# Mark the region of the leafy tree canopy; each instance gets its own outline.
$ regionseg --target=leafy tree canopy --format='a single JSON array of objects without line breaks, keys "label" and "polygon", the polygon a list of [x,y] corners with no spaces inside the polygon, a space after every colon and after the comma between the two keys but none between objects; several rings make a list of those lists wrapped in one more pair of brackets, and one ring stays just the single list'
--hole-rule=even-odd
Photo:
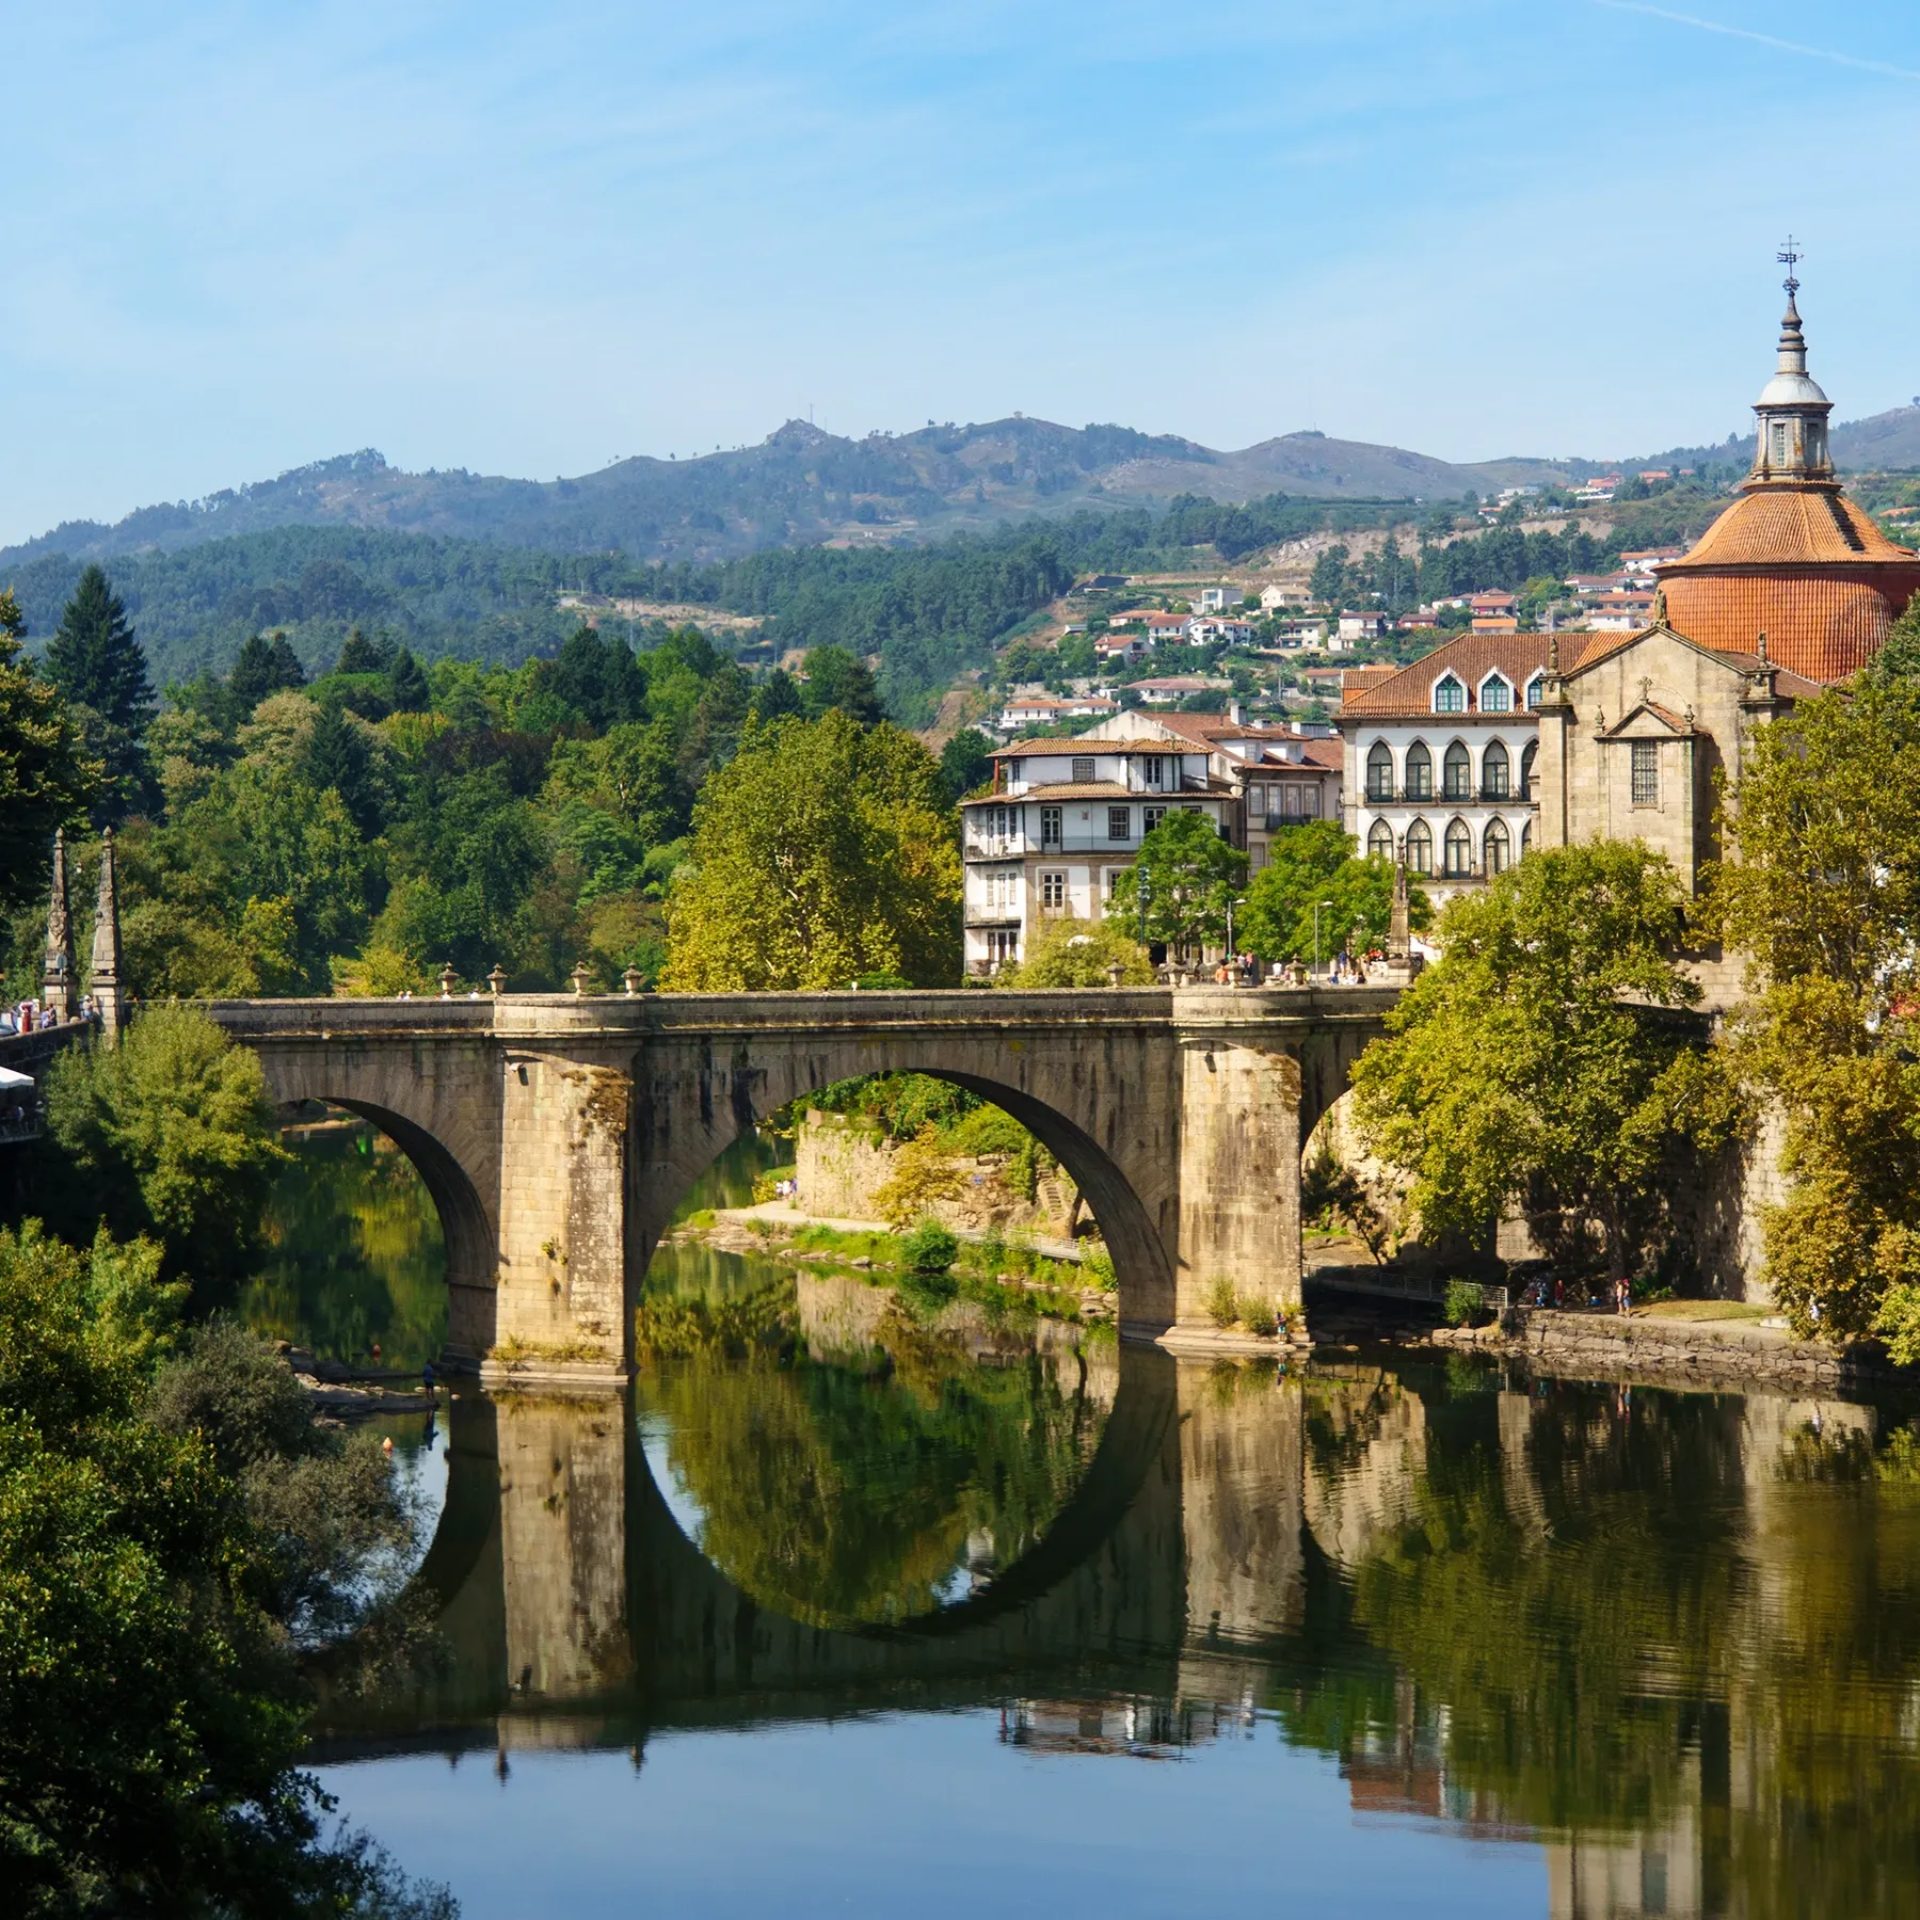
[{"label": "leafy tree canopy", "polygon": [[885,724],[867,728],[835,709],[814,722],[784,720],[765,730],[749,725],[736,758],[710,778],[694,810],[691,868],[676,885],[669,906],[670,958],[661,985],[681,990],[844,988],[862,973],[898,973],[923,986],[949,983],[958,967],[960,880],[957,827],[936,764],[919,741]]},{"label": "leafy tree canopy", "polygon": [[1677,1015],[1700,997],[1676,956],[1685,928],[1683,892],[1668,862],[1637,844],[1596,842],[1538,852],[1447,909],[1439,930],[1445,953],[1389,1015],[1389,1033],[1365,1052],[1354,1073],[1360,1128],[1377,1152],[1411,1179],[1411,1199],[1427,1231],[1482,1238],[1510,1208],[1522,1202],[1550,1240],[1590,1218],[1601,1227],[1610,1273],[1627,1274],[1659,1221],[1662,1173],[1671,1153],[1688,1145],[1707,1151],[1726,1139],[1739,1119],[1729,1080],[1702,1030]]},{"label": "leafy tree canopy", "polygon": [[[1390,928],[1394,874],[1393,863],[1380,856],[1356,857],[1345,831],[1338,823],[1319,820],[1288,829],[1271,838],[1268,865],[1255,875],[1236,923],[1236,939],[1268,960],[1312,960],[1315,956],[1315,908],[1318,904],[1319,956],[1324,959],[1348,944],[1357,926],[1366,945],[1382,943]],[[1431,906],[1422,888],[1409,882],[1409,921],[1415,930],[1424,930],[1431,922]]]},{"label": "leafy tree canopy", "polygon": [[38,899],[48,874],[53,832],[75,822],[97,796],[105,769],[90,756],[58,690],[22,653],[23,620],[12,591],[0,591],[0,817],[6,824],[0,835],[0,910]]},{"label": "leafy tree canopy", "polygon": [[1244,881],[1248,858],[1222,837],[1212,820],[1197,810],[1172,806],[1143,841],[1135,866],[1122,875],[1115,900],[1129,912],[1135,911],[1142,877],[1146,886],[1146,936],[1192,956],[1205,945],[1224,946],[1228,905]]},{"label": "leafy tree canopy", "polygon": [[1156,975],[1142,947],[1126,933],[1123,920],[1082,921],[1070,915],[1045,921],[1030,938],[1028,956],[1019,966],[997,974],[995,985],[1023,988],[1094,988],[1112,985],[1111,969],[1119,968],[1119,985],[1152,985]]}]

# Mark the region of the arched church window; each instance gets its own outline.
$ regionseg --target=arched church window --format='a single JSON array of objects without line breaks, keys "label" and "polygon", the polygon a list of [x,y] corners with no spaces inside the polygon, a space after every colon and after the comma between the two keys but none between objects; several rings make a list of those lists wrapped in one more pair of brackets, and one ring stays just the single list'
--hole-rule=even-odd
[{"label": "arched church window", "polygon": [[1520,856],[1523,858],[1531,851],[1532,837],[1531,821],[1523,822],[1519,845]]},{"label": "arched church window", "polygon": [[1376,820],[1370,828],[1368,838],[1368,852],[1370,856],[1379,856],[1391,861],[1394,856],[1394,835],[1391,827],[1385,820]]},{"label": "arched church window", "polygon": [[1529,741],[1523,749],[1520,761],[1518,793],[1524,798],[1532,797],[1530,784],[1537,753],[1537,742]]},{"label": "arched church window", "polygon": [[1424,742],[1416,741],[1407,750],[1405,772],[1405,797],[1409,800],[1424,800],[1432,797],[1432,761],[1430,752]]},{"label": "arched church window", "polygon": [[1447,827],[1444,843],[1444,877],[1455,878],[1465,877],[1470,874],[1472,865],[1472,836],[1464,821],[1456,817]]},{"label": "arched church window", "polygon": [[1446,748],[1443,765],[1443,796],[1454,801],[1471,797],[1471,757],[1463,742],[1456,740]]}]

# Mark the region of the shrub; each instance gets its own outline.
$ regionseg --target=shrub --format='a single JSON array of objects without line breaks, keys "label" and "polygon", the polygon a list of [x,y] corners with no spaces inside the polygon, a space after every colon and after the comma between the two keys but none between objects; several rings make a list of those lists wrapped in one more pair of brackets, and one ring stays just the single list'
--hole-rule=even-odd
[{"label": "shrub", "polygon": [[1203,1298],[1204,1309],[1217,1327],[1224,1329],[1232,1327],[1239,1319],[1239,1305],[1232,1283],[1224,1277],[1217,1277],[1209,1285]]},{"label": "shrub", "polygon": [[1248,1333],[1261,1337],[1273,1337],[1278,1331],[1278,1319],[1272,1307],[1264,1302],[1243,1307],[1242,1323]]},{"label": "shrub", "polygon": [[924,1220],[901,1239],[899,1250],[902,1263],[908,1272],[923,1280],[948,1273],[959,1253],[959,1241],[951,1231],[933,1220]]},{"label": "shrub", "polygon": [[1083,1269],[1087,1282],[1102,1292],[1112,1294],[1117,1290],[1117,1278],[1111,1251],[1103,1243],[1091,1243],[1083,1256]]},{"label": "shrub", "polygon": [[1462,1327],[1477,1324],[1485,1308],[1484,1290],[1479,1283],[1456,1278],[1448,1283],[1444,1299],[1444,1316],[1449,1326]]}]

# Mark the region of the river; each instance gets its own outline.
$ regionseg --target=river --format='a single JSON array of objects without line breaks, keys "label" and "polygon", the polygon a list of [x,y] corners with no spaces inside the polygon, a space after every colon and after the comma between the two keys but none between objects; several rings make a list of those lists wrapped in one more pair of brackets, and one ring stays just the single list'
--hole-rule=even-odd
[{"label": "river", "polygon": [[[1920,1407],[1891,1399],[1804,1400],[1540,1378],[1474,1364],[1196,1365],[1114,1343],[1101,1330],[900,1301],[857,1274],[693,1247],[664,1250],[646,1284],[641,1375],[621,1402],[444,1397],[431,1431],[398,1432],[400,1461],[443,1507],[422,1577],[444,1597],[439,1662],[371,1698],[321,1699],[314,1760],[327,1788],[413,1872],[446,1880],[468,1914],[1156,1913],[1217,1905],[1250,1912],[1523,1916],[1905,1914],[1920,1911]],[[276,1207],[276,1265],[247,1298],[257,1323],[352,1354],[430,1352],[433,1234],[399,1162],[332,1133],[310,1137]],[[695,1204],[742,1198],[753,1169],[734,1165]]]}]

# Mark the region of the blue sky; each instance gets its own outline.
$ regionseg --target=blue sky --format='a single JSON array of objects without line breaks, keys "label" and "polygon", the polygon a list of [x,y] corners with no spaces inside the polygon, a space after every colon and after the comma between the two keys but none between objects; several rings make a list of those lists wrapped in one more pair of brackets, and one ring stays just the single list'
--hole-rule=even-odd
[{"label": "blue sky", "polygon": [[494,4],[32,5],[6,0],[7,102],[0,209],[0,541],[205,491],[369,444],[396,462],[552,478],[632,453],[688,453],[757,439],[796,413],[849,434],[1009,414],[1121,422],[1233,447],[1304,426],[1469,460],[1509,452],[1624,454],[1733,430],[1765,375],[1779,303],[1773,248],[1789,227],[1807,242],[1803,297],[1817,373],[1848,418],[1919,395],[1920,10],[1909,0],[1696,0],[1676,9],[1593,0],[1314,0],[971,4]]}]

